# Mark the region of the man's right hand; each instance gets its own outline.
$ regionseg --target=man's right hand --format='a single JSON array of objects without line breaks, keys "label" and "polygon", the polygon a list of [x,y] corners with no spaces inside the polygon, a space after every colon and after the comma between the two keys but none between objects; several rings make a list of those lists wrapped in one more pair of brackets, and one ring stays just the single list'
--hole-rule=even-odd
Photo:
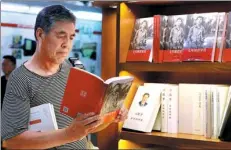
[{"label": "man's right hand", "polygon": [[72,123],[65,129],[66,131],[67,137],[73,141],[79,140],[86,136],[90,133],[95,130],[95,128],[102,124],[102,120],[99,115],[95,115],[94,113],[90,113],[86,114],[82,114],[78,115],[75,119],[73,119]]}]

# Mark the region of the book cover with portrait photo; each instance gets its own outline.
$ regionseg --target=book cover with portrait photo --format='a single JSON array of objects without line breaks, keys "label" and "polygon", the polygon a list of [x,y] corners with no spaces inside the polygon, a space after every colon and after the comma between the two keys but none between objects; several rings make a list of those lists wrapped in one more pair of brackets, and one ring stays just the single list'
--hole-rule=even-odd
[{"label": "book cover with portrait photo", "polygon": [[152,56],[153,44],[153,28],[154,18],[152,17],[147,17],[149,18],[144,18],[136,19],[130,44],[127,56],[127,61],[139,61],[152,62]]},{"label": "book cover with portrait photo", "polygon": [[183,55],[182,57],[183,61],[214,61],[214,57],[216,44],[217,35],[218,27],[218,20],[219,16],[218,13],[214,12],[215,13],[209,13],[191,14],[187,15],[187,17],[184,40],[184,46]]}]

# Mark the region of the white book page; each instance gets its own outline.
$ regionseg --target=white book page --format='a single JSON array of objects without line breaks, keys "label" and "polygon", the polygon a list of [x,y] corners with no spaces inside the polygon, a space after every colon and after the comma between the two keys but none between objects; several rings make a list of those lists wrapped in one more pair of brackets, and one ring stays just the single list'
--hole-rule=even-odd
[{"label": "white book page", "polygon": [[115,83],[125,83],[131,81],[133,81],[134,78],[130,76],[121,76],[117,77],[113,77],[105,81],[106,84]]}]

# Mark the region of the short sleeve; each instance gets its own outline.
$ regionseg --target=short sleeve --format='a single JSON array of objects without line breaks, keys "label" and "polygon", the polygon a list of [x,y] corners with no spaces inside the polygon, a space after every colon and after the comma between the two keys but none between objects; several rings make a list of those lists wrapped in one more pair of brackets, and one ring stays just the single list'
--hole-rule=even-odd
[{"label": "short sleeve", "polygon": [[15,80],[14,77],[11,77],[8,82],[2,108],[1,123],[2,121],[1,132],[2,140],[6,140],[20,134],[21,133],[28,130],[29,117],[30,111],[30,102],[29,97],[26,96],[28,91],[26,90],[25,81],[19,80]]}]

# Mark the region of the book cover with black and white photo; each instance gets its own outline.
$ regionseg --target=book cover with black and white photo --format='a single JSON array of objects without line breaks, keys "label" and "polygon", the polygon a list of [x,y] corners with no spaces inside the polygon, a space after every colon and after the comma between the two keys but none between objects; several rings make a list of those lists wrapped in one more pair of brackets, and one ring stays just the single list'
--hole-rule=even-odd
[{"label": "book cover with black and white photo", "polygon": [[182,60],[185,61],[213,61],[214,59],[214,55],[216,42],[216,38],[218,27],[218,13],[214,12],[215,13],[206,13],[192,14],[188,14],[187,17],[185,32],[184,48],[183,53]]},{"label": "book cover with black and white photo", "polygon": [[225,39],[223,41],[224,46],[222,54],[222,62],[231,62],[231,12],[229,12],[227,16],[228,18],[227,17],[226,32]]},{"label": "book cover with black and white photo", "polygon": [[144,61],[151,62],[152,60],[153,39],[153,28],[154,18],[152,17],[149,17],[145,18],[140,18],[135,20],[135,23],[131,40],[127,56],[127,61]]},{"label": "book cover with black and white photo", "polygon": [[185,28],[186,24],[187,15],[171,15],[173,16],[168,16],[166,22],[165,20],[165,24],[164,28],[161,28],[162,31],[161,32],[163,36],[161,39],[162,39],[161,43],[163,43],[163,62],[181,62],[182,60],[182,52],[184,45]]}]

